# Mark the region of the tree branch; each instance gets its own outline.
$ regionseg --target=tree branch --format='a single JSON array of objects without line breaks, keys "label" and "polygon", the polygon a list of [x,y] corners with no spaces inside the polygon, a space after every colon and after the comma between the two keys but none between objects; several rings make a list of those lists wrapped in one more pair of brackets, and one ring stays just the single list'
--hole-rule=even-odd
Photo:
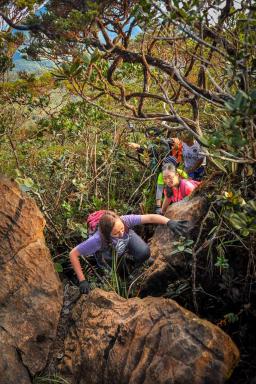
[{"label": "tree branch", "polygon": [[1,12],[0,11],[0,15],[9,26],[14,29],[22,31],[28,31],[37,32],[41,31],[41,32],[45,33],[41,27],[41,26],[37,24],[31,25],[17,25],[14,23],[6,16]]}]

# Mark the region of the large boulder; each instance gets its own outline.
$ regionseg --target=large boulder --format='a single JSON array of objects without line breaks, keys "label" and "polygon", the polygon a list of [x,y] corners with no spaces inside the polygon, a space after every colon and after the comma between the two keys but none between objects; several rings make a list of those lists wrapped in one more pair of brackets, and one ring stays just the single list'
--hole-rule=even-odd
[{"label": "large boulder", "polygon": [[26,384],[31,383],[30,377],[43,369],[46,363],[50,347],[55,336],[62,303],[62,287],[53,265],[48,248],[45,243],[43,232],[45,221],[34,201],[20,190],[15,183],[0,177],[0,269],[1,273],[0,296],[0,384]]},{"label": "large boulder", "polygon": [[[149,294],[154,295],[160,295],[164,293],[170,281],[189,276],[190,272],[191,256],[187,253],[182,252],[176,253],[172,253],[174,250],[174,241],[177,240],[176,236],[165,226],[160,225],[156,228],[150,244],[151,256],[155,261],[153,265],[145,272],[141,289],[140,294],[143,297]],[[195,237],[198,233],[198,228],[206,211],[207,205],[206,199],[198,196],[186,201],[181,201],[170,206],[166,213],[167,217],[174,220],[188,220],[188,237]]]},{"label": "large boulder", "polygon": [[231,374],[239,359],[239,351],[228,335],[219,328],[208,321],[200,319],[196,315],[180,306],[174,300],[154,297],[125,299],[112,292],[106,292],[96,289],[87,296],[81,297],[74,308],[72,314],[72,323],[65,341],[64,356],[59,368],[60,374],[74,384],[156,384],[194,384],[222,384]]}]

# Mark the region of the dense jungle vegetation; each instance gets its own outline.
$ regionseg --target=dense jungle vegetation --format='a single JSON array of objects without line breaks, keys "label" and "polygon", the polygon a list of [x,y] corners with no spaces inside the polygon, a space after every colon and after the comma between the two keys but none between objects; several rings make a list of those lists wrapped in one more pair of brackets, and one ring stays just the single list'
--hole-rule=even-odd
[{"label": "dense jungle vegetation", "polygon": [[[127,142],[146,143],[145,128],[152,126],[158,126],[166,137],[178,137],[181,131],[189,130],[204,147],[207,158],[206,194],[209,200],[209,208],[199,232],[198,239],[190,246],[197,263],[191,279],[170,285],[165,295],[222,327],[236,342],[241,352],[241,361],[230,383],[252,383],[256,368],[255,302],[256,298],[255,239],[256,222],[255,181],[256,146],[255,138],[256,88],[256,56],[255,52],[256,6],[251,0],[168,1],[129,0],[117,1],[69,1],[1,0],[0,23],[0,172],[15,179],[25,191],[35,198],[46,219],[46,240],[61,278],[72,275],[68,260],[69,250],[87,236],[86,219],[89,212],[104,208],[113,209],[120,213],[153,212],[156,174],[148,168],[149,159],[147,154],[139,156],[128,148]],[[12,57],[18,48],[30,60],[46,59],[52,61],[52,70],[39,74],[20,72],[15,80],[10,75],[13,64]],[[99,280],[91,277],[93,284],[102,284]]]}]

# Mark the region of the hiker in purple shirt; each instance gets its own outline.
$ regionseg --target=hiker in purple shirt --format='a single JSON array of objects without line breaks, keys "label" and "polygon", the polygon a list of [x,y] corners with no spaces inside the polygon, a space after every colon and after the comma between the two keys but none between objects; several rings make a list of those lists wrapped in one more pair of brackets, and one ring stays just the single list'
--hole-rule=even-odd
[{"label": "hiker in purple shirt", "polygon": [[111,252],[104,252],[112,246],[115,249],[117,256],[122,256],[127,251],[135,260],[137,264],[141,263],[150,258],[150,253],[149,246],[131,229],[135,226],[141,224],[160,224],[167,225],[175,234],[180,235],[187,230],[187,221],[177,221],[171,220],[163,216],[155,214],[137,215],[132,214],[130,215],[119,216],[111,211],[106,211],[99,220],[98,229],[94,234],[85,241],[81,243],[71,250],[70,255],[70,260],[76,274],[80,283],[79,285],[81,293],[89,293],[90,287],[88,282],[85,277],[80,264],[79,257],[81,255],[85,256],[94,254],[99,251],[111,258]]}]

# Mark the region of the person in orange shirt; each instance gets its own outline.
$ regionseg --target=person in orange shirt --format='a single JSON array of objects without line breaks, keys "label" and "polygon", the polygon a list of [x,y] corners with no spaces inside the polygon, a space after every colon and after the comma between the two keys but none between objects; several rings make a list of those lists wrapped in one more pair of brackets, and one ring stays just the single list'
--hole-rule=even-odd
[{"label": "person in orange shirt", "polygon": [[171,156],[175,157],[177,161],[178,165],[182,160],[182,141],[177,138],[171,138]]}]

